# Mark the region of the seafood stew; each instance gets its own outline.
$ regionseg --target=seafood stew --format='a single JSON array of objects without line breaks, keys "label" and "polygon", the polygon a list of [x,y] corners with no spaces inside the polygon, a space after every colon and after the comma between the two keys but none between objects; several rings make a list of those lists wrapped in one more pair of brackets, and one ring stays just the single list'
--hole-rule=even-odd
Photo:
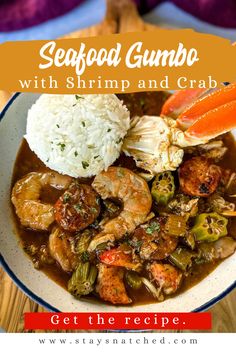
[{"label": "seafood stew", "polygon": [[[181,163],[176,169],[171,158],[165,170],[157,172],[155,167],[152,171],[137,164],[137,156],[126,153],[125,148],[112,166],[93,177],[76,178],[60,174],[47,167],[30,148],[24,139],[15,163],[12,182],[12,195],[13,211],[17,232],[20,237],[22,247],[32,260],[35,268],[41,270],[65,288],[78,299],[89,298],[96,298],[113,304],[132,305],[162,301],[171,296],[176,296],[203,279],[225,258],[233,254],[236,248],[236,232],[234,196],[236,187],[234,159],[236,148],[233,137],[229,133],[202,141],[198,144],[179,145],[184,152]],[[160,115],[164,102],[168,102],[169,93],[161,92],[153,93],[119,95],[131,113],[131,131],[133,117],[151,117]]]}]

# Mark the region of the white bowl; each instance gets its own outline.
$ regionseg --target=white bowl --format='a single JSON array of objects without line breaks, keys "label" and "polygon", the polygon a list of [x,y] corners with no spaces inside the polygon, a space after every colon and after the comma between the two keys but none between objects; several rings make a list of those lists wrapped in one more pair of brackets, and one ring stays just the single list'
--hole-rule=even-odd
[{"label": "white bowl", "polygon": [[14,227],[9,200],[11,179],[14,163],[22,138],[25,132],[27,112],[39,95],[35,94],[16,94],[5,107],[0,116],[0,152],[1,156],[0,175],[0,244],[1,256],[0,260],[4,268],[16,284],[30,297],[41,305],[50,310],[56,311],[73,312],[94,312],[101,311],[108,312],[113,311],[126,312],[128,311],[133,312],[137,311],[144,312],[179,312],[202,311],[208,308],[224,297],[227,294],[236,286],[236,253],[224,261],[209,275],[202,281],[185,292],[164,302],[130,307],[122,306],[116,307],[101,303],[86,301],[79,301],[75,299],[65,290],[50,279],[42,272],[35,270],[30,260],[24,253],[18,244],[18,240],[14,232]]}]

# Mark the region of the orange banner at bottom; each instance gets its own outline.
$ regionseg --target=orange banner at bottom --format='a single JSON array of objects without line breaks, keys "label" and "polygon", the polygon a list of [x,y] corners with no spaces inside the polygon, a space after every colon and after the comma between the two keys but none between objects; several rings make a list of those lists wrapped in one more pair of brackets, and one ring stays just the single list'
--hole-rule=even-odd
[{"label": "orange banner at bottom", "polygon": [[77,329],[90,330],[158,330],[175,330],[179,329],[184,330],[210,330],[212,326],[211,315],[210,313],[25,313],[25,329],[28,330],[38,329],[51,330],[73,330]]}]

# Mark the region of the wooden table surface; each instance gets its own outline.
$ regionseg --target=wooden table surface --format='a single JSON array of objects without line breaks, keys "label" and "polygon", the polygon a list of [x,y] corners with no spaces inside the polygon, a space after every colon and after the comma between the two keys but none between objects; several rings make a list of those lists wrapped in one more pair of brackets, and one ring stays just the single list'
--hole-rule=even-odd
[{"label": "wooden table surface", "polygon": [[[2,268],[0,268],[0,325],[6,332],[23,332],[24,330],[23,316],[24,312],[45,312],[45,309],[27,297],[13,282]],[[82,37],[96,35],[134,31],[141,31],[155,28],[154,26],[146,23],[140,18],[134,5],[128,0],[118,0],[120,1],[107,0],[107,13],[102,23],[80,31],[70,34],[65,37]],[[213,325],[212,332],[236,332],[236,289],[209,310],[211,312],[213,320]],[[10,93],[0,91],[0,112],[11,95]],[[35,331],[39,332],[43,331]]]}]

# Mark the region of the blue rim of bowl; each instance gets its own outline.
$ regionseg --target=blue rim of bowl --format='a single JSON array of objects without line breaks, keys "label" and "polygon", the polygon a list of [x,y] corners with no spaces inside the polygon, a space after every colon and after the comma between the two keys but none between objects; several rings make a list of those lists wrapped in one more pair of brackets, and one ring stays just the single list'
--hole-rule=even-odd
[{"label": "blue rim of bowl", "polygon": [[[4,259],[1,253],[0,254],[0,264],[15,283],[20,289],[34,301],[36,302],[50,311],[55,312],[62,312],[51,305],[39,297],[23,284],[19,278],[17,278],[13,271],[10,268]],[[233,283],[226,289],[221,293],[215,297],[204,304],[193,310],[190,312],[200,312],[205,311],[214,305],[221,300],[227,295],[235,288],[236,288],[236,279],[234,283]],[[12,98],[8,101],[4,108],[0,113],[0,123],[4,116],[5,114],[9,108],[20,94],[21,93],[15,93]]]}]

